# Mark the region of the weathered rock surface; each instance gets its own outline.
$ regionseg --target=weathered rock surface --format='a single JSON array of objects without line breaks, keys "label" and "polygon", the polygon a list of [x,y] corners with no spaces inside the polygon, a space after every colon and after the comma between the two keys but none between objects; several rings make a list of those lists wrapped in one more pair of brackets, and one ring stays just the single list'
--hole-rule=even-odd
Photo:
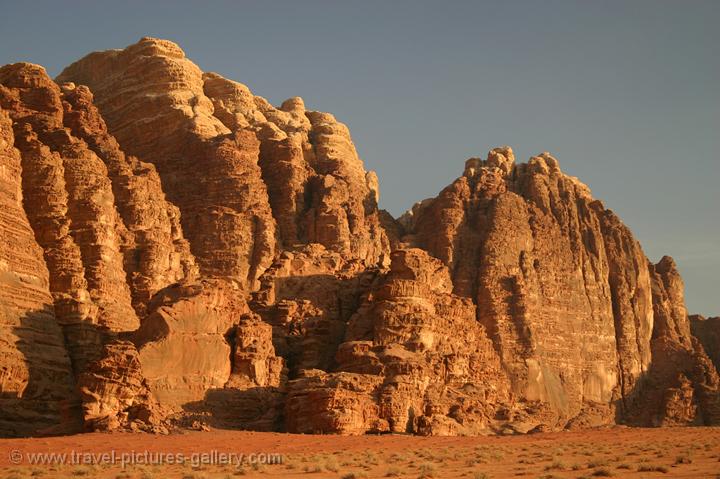
[{"label": "weathered rock surface", "polygon": [[73,420],[73,410],[80,404],[73,388],[72,369],[61,329],[57,320],[49,287],[50,281],[42,250],[36,242],[22,203],[21,155],[14,147],[12,123],[7,111],[0,107],[0,356],[0,434],[4,436],[72,432],[79,426],[79,420]]},{"label": "weathered rock surface", "polygon": [[692,315],[689,317],[692,335],[699,340],[708,356],[712,361],[716,368],[720,371],[720,317],[705,318],[699,315]]},{"label": "weathered rock surface", "polygon": [[[94,53],[67,68],[58,79],[90,86],[111,132],[126,151],[156,165],[171,200],[180,207],[185,231],[205,273],[220,276],[231,276],[250,288],[271,261],[278,241],[281,246],[291,247],[297,243],[317,242],[329,248],[373,263],[389,251],[389,242],[381,226],[377,206],[377,179],[373,172],[366,173],[351,141],[348,129],[330,114],[306,111],[301,98],[290,98],[278,110],[243,86],[213,73],[202,73],[174,43],[145,37],[138,43],[123,50]],[[205,164],[206,174],[199,178],[194,175],[196,164]]]},{"label": "weathered rock surface", "polygon": [[510,147],[495,148],[483,159],[469,158],[462,176],[434,197],[423,201],[398,220],[378,208],[379,189],[377,175],[364,169],[347,128],[330,114],[307,110],[301,98],[292,97],[276,108],[241,84],[199,69],[176,44],[147,37],[124,49],[93,53],[70,66],[53,82],[40,66],[22,63],[0,67],[0,368],[0,435],[22,435],[94,430],[166,431],[172,427],[224,427],[316,433],[405,432],[430,435],[513,433],[580,428],[619,423],[643,425],[720,424],[718,318],[687,317],[682,281],[670,257],[651,264],[628,228],[577,179],[561,173],[557,160],[546,152],[517,165]]},{"label": "weathered rock surface", "polygon": [[79,377],[77,381],[83,404],[84,423],[86,430],[114,431],[119,429],[140,430],[150,432],[162,432],[167,431],[162,424],[164,415],[146,384],[137,350],[130,341],[112,340],[105,345],[99,359],[89,365]]},{"label": "weathered rock surface", "polygon": [[497,412],[509,406],[509,382],[483,326],[477,322],[472,301],[451,294],[452,286],[447,267],[420,249],[394,251],[388,271],[373,290],[367,301],[352,318],[347,329],[346,340],[338,349],[336,373],[308,373],[291,383],[286,414],[289,430],[293,432],[337,432],[351,434],[388,431],[446,435],[491,432]]},{"label": "weathered rock surface", "polygon": [[112,185],[113,193],[117,199],[116,206],[131,236],[124,246],[125,268],[133,297],[133,305],[138,315],[143,315],[150,299],[156,292],[176,282],[197,277],[197,268],[180,225],[178,208],[166,200],[159,177],[153,165],[125,155],[114,138],[108,133],[105,123],[94,104],[92,94],[87,87],[63,84],[64,125],[75,135],[83,140],[105,162]]},{"label": "weathered rock surface", "polygon": [[232,131],[247,129],[254,131],[260,142],[259,162],[263,178],[268,188],[269,199],[278,227],[281,247],[290,248],[299,243],[319,243],[346,256],[366,260],[369,265],[376,262],[389,252],[389,241],[381,224],[381,212],[377,210],[378,182],[374,172],[366,172],[352,142],[348,128],[330,114],[305,110],[303,99],[296,97],[286,100],[279,109],[274,107],[263,98],[255,96],[242,84],[225,79],[214,73],[205,73],[204,78],[205,93],[212,101],[215,108],[214,114]]},{"label": "weathered rock surface", "polygon": [[293,375],[304,369],[330,369],[334,363],[335,351],[344,338],[346,324],[359,306],[378,272],[377,268],[366,268],[361,260],[347,260],[339,253],[330,251],[317,243],[296,251],[283,253],[261,278],[261,288],[254,295],[253,307],[273,329],[275,349],[287,360],[290,371]]},{"label": "weathered rock surface", "polygon": [[[606,252],[605,234],[623,237],[626,232],[610,223],[603,229],[602,209],[592,198],[584,185],[560,172],[555,159],[546,154],[532,158],[528,164],[515,165],[512,150],[503,148],[491,151],[486,161],[469,159],[464,174],[436,198],[416,206],[410,219],[411,241],[442,260],[451,270],[455,293],[476,301],[478,321],[485,325],[512,383],[512,391],[520,397],[549,404],[556,415],[551,427],[560,427],[599,404],[611,407],[619,396],[619,353],[616,341],[612,294],[609,280],[612,264]],[[603,420],[611,421],[612,413],[608,409]],[[628,371],[629,380],[641,370]],[[651,325],[644,332],[648,341]],[[648,293],[646,309],[651,309]]]},{"label": "weathered rock surface", "polygon": [[232,354],[232,366],[230,380],[227,385],[237,388],[244,389],[255,387],[273,387],[278,388],[284,384],[286,372],[283,359],[275,355],[275,351],[272,340],[272,327],[255,314],[248,314],[241,317],[231,334]]},{"label": "weathered rock surface", "polygon": [[134,338],[137,345],[144,375],[152,392],[160,402],[170,407],[181,408],[183,404],[203,399],[209,389],[222,388],[231,376],[231,347],[226,337],[242,315],[250,312],[240,294],[228,284],[220,281],[208,281],[199,284],[179,285],[169,287],[157,294],[149,306],[148,314]]},{"label": "weathered rock surface", "polygon": [[630,417],[639,424],[651,424],[656,426],[692,424],[697,425],[711,425],[720,422],[720,379],[716,368],[708,357],[700,341],[690,334],[690,323],[684,303],[684,286],[672,258],[665,256],[655,265],[650,264],[655,325],[651,343],[653,359],[649,373],[639,388],[640,393],[635,399]]},{"label": "weathered rock surface", "polygon": [[[468,159],[464,175],[434,198],[418,204],[400,220],[410,233],[407,242],[425,248],[450,268],[456,294],[472,298],[477,305],[477,320],[485,325],[511,381],[513,392],[520,398],[549,404],[556,417],[550,427],[611,423],[629,413],[630,404],[642,389],[640,382],[648,375],[654,360],[652,337],[666,336],[676,345],[689,349],[691,340],[688,328],[678,320],[687,321],[681,286],[673,285],[671,291],[661,292],[654,298],[658,283],[651,281],[650,269],[640,246],[620,220],[590,195],[590,190],[576,179],[562,174],[555,159],[546,153],[533,158],[526,164],[514,165],[513,151],[506,147],[492,150],[486,160]],[[661,313],[676,320],[664,321],[656,317]],[[659,301],[664,305],[660,312],[652,303]],[[717,394],[717,387],[711,384],[709,395]]]},{"label": "weathered rock surface", "polygon": [[183,229],[203,273],[209,276],[230,278],[245,286],[252,286],[261,272],[271,262],[275,247],[274,232],[275,226],[257,162],[259,143],[252,132],[240,131],[233,134],[213,114],[213,104],[203,92],[202,71],[186,58],[181,49],[171,42],[146,38],[124,50],[103,52],[92,54],[67,68],[57,79],[89,86],[94,95],[96,104],[113,135],[117,138],[124,151],[156,166],[168,199],[180,209]]},{"label": "weathered rock surface", "polygon": [[61,321],[65,323],[87,322],[116,331],[130,331],[139,327],[139,321],[131,305],[130,290],[126,280],[121,244],[125,241],[126,229],[117,212],[106,166],[87,146],[85,142],[71,135],[63,123],[62,92],[41,67],[29,64],[14,64],[0,68],[0,102],[13,119],[17,147],[22,157],[26,210],[38,241],[43,248],[51,275],[51,290],[69,311],[63,311]]}]

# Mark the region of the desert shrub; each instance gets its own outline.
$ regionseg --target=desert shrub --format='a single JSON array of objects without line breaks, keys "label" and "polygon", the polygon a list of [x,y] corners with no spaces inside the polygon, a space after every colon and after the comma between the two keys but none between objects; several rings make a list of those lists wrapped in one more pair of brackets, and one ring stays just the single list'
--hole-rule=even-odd
[{"label": "desert shrub", "polygon": [[394,466],[387,469],[385,476],[388,477],[396,477],[401,476],[403,472],[400,468]]},{"label": "desert shrub", "polygon": [[337,461],[334,457],[329,457],[325,462],[324,466],[326,470],[333,472],[338,472],[339,470],[339,465]]},{"label": "desert shrub", "polygon": [[556,470],[564,470],[566,466],[565,465],[564,463],[558,460],[555,460],[554,462],[544,468],[545,471]]},{"label": "desert shrub", "polygon": [[657,472],[666,473],[668,472],[668,468],[664,466],[652,465],[648,464],[644,464],[639,467],[638,468],[638,472]]},{"label": "desert shrub", "polygon": [[424,463],[419,466],[419,479],[430,478],[435,477],[436,471],[437,469],[435,465],[430,463]]}]

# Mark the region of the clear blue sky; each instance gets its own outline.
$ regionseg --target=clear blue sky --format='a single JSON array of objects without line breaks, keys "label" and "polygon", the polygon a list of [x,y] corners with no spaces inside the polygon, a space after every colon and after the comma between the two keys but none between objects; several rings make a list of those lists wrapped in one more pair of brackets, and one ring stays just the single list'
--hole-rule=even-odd
[{"label": "clear blue sky", "polygon": [[103,2],[2,2],[0,22],[0,64],[25,60],[41,64],[54,76],[66,65],[90,51],[124,47],[147,35],[175,40],[201,68],[240,81],[275,104],[291,96],[302,96],[309,108],[332,112],[349,126],[366,167],[377,171],[381,182],[381,205],[397,216],[416,201],[434,195],[461,173],[465,159],[506,143],[514,148],[519,161],[546,150],[557,156],[564,171],[579,177],[632,228],[653,262],[668,253],[675,258],[686,281],[689,311],[720,315],[720,192],[720,0],[529,1],[478,2],[370,1]]}]

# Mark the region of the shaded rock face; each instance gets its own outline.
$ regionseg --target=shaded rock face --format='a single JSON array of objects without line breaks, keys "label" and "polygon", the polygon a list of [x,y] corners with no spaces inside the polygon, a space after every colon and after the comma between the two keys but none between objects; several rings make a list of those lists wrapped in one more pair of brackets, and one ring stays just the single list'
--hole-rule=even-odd
[{"label": "shaded rock face", "polygon": [[167,431],[174,427],[217,427],[316,433],[403,432],[428,435],[511,433],[581,428],[618,423],[643,425],[720,424],[718,318],[687,317],[682,280],[669,256],[651,264],[628,228],[579,181],[562,173],[556,160],[546,152],[518,165],[510,147],[495,148],[485,159],[469,158],[462,176],[434,197],[420,202],[398,220],[378,208],[378,178],[362,166],[346,126],[327,113],[309,111],[297,96],[276,108],[241,84],[198,69],[172,41],[145,38],[125,49],[93,53],[68,67],[54,82],[38,65],[23,63],[0,67],[0,384],[0,435],[38,435],[93,430]]},{"label": "shaded rock face", "polygon": [[131,342],[120,340],[111,340],[104,346],[99,359],[88,366],[78,378],[77,385],[83,400],[83,409],[84,425],[86,430],[111,431],[121,429],[127,429],[151,432],[166,432],[162,420],[164,415],[147,385],[137,350]]},{"label": "shaded rock face", "polygon": [[330,251],[317,243],[293,252],[284,252],[261,278],[261,287],[253,296],[252,306],[273,329],[273,340],[276,349],[287,361],[291,376],[295,376],[303,369],[331,369],[335,362],[335,353],[344,336],[347,323],[358,308],[379,271],[379,268],[366,268],[361,260],[345,260],[343,255]]},{"label": "shaded rock face", "polygon": [[6,110],[0,108],[0,351],[2,358],[0,365],[0,432],[3,436],[71,432],[78,429],[79,423],[73,416],[78,414],[79,398],[74,390],[71,362],[66,348],[63,333],[54,310],[48,270],[43,259],[43,251],[36,241],[22,203],[21,156],[14,146],[14,137],[11,118]]},{"label": "shaded rock face", "polygon": [[286,414],[290,432],[339,432],[349,434],[372,432],[402,432],[449,435],[489,432],[499,409],[510,405],[508,380],[483,326],[476,321],[474,304],[469,300],[451,294],[452,284],[446,266],[420,249],[394,251],[389,270],[377,283],[365,302],[349,322],[344,342],[338,347],[334,373],[308,372],[290,383]]},{"label": "shaded rock face", "polygon": [[699,340],[707,354],[717,369],[720,370],[720,317],[712,317],[707,319],[700,315],[690,315],[690,325],[693,336]]},{"label": "shaded rock face", "polygon": [[652,282],[652,296],[655,315],[655,326],[651,343],[653,359],[649,373],[630,412],[630,419],[638,424],[667,425],[680,425],[684,424],[707,425],[717,424],[720,419],[720,379],[716,367],[706,353],[701,341],[690,333],[690,321],[684,305],[684,286],[672,258],[665,256],[656,265],[649,264]]}]

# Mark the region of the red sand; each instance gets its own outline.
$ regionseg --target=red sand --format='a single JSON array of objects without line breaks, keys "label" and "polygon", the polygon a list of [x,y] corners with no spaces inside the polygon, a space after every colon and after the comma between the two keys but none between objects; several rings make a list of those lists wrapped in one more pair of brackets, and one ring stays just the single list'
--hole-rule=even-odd
[{"label": "red sand", "polygon": [[[0,477],[29,477],[31,469],[43,477],[228,477],[239,473],[235,464],[207,464],[192,468],[200,459],[198,453],[206,453],[205,462],[217,460],[221,453],[248,454],[281,454],[283,463],[258,467],[246,462],[242,472],[250,476],[301,477],[311,472],[311,477],[382,477],[395,473],[399,477],[481,477],[483,473],[490,477],[591,477],[609,473],[614,477],[685,477],[689,478],[720,477],[720,428],[687,428],[653,429],[613,428],[600,430],[511,436],[463,437],[422,437],[398,435],[370,436],[327,436],[219,430],[162,436],[126,433],[98,433],[46,438],[0,439]],[[156,453],[185,455],[185,465],[151,465],[121,467],[120,458],[124,456],[127,463],[134,453],[141,463],[143,457],[159,457]],[[34,453],[66,454],[66,465],[47,465],[29,464]],[[100,465],[86,467],[87,456],[67,465],[67,459],[72,453],[94,454]],[[194,455],[194,463],[187,462]]]}]

